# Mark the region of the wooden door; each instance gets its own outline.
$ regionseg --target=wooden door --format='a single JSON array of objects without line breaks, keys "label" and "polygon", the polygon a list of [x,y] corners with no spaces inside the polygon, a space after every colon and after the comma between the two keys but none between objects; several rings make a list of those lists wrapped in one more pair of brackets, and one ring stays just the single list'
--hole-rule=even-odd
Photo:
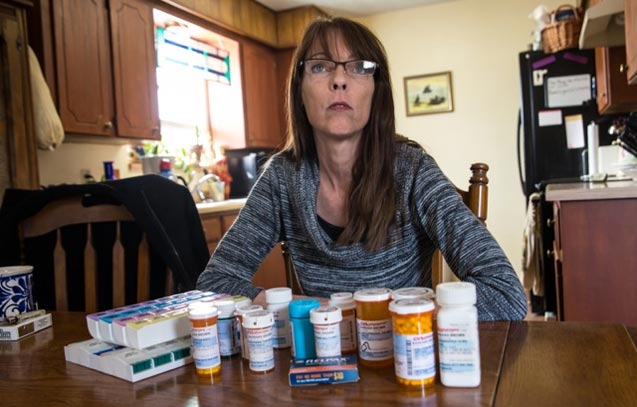
[{"label": "wooden door", "polygon": [[625,26],[626,48],[627,72],[627,76],[628,80],[631,85],[637,86],[637,1],[633,0],[624,0],[625,7]]},{"label": "wooden door", "polygon": [[39,184],[36,149],[33,122],[33,116],[28,66],[25,16],[23,10],[0,2],[0,73],[0,138],[0,202],[7,187],[30,188],[37,188]]},{"label": "wooden door", "polygon": [[58,90],[58,108],[66,132],[94,135],[115,136],[111,69],[110,40],[108,25],[108,17],[105,0],[59,0],[52,3]]},{"label": "wooden door", "polygon": [[284,102],[279,96],[277,77],[276,53],[268,48],[245,41],[242,45],[242,64],[246,139],[246,145],[252,147],[280,147],[283,139],[279,117],[279,113],[283,106]]},{"label": "wooden door", "polygon": [[141,0],[110,0],[110,12],[114,89],[118,136],[130,138],[160,139],[160,129],[157,96],[156,65],[156,56],[154,42],[154,24],[151,4]]}]

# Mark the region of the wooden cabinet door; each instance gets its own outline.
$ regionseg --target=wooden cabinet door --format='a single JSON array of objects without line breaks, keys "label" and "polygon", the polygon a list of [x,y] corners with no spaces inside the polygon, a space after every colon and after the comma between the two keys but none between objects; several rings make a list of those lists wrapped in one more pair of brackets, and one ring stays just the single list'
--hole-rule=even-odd
[{"label": "wooden cabinet door", "polygon": [[53,3],[54,44],[55,46],[59,112],[66,132],[95,135],[111,136],[115,134],[113,123],[114,117],[109,33],[108,28],[108,17],[105,0],[58,0]]},{"label": "wooden cabinet door", "polygon": [[619,113],[623,113],[637,110],[637,85],[628,85],[625,67],[626,63],[626,52],[625,47],[600,48],[595,49],[597,96],[598,109],[601,114]]},{"label": "wooden cabinet door", "polygon": [[27,40],[24,10],[2,3],[0,7],[0,70],[1,74],[0,79],[0,201],[5,189],[9,187],[31,189],[39,187],[36,147],[34,132],[27,53]]},{"label": "wooden cabinet door", "polygon": [[283,140],[279,118],[279,113],[285,102],[280,99],[278,89],[276,55],[274,50],[245,41],[242,45],[242,66],[244,90],[244,106],[246,137],[246,145],[252,147],[280,147]]},{"label": "wooden cabinet door", "polygon": [[625,8],[625,28],[626,46],[627,74],[629,84],[633,85],[637,85],[637,1],[633,0],[624,0]]},{"label": "wooden cabinet door", "polygon": [[154,42],[154,24],[151,4],[140,0],[110,0],[110,14],[114,88],[118,136],[130,138],[160,139],[156,73],[156,56]]}]

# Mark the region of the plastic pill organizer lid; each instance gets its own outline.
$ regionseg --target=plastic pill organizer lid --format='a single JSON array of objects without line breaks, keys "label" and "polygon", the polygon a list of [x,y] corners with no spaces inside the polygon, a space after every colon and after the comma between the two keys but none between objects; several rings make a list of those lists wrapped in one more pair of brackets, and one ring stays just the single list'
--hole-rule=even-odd
[{"label": "plastic pill organizer lid", "polygon": [[3,278],[18,275],[31,273],[34,267],[30,266],[9,266],[7,267],[0,267],[0,278]]},{"label": "plastic pill organizer lid", "polygon": [[391,291],[391,298],[395,300],[411,298],[417,298],[432,299],[436,296],[433,290],[427,287],[406,287]]},{"label": "plastic pill organizer lid", "polygon": [[274,322],[273,315],[271,312],[262,310],[260,311],[256,311],[249,313],[243,315],[243,327],[247,329],[252,328],[264,328],[272,326]]},{"label": "plastic pill organizer lid", "polygon": [[188,306],[188,312],[189,318],[194,319],[203,319],[213,317],[217,317],[219,313],[218,309],[211,303],[201,302],[196,302]]},{"label": "plastic pill organizer lid", "polygon": [[369,289],[365,289],[354,292],[354,299],[357,301],[366,302],[385,301],[389,299],[391,294],[391,290],[386,288],[373,288]]},{"label": "plastic pill organizer lid", "polygon": [[322,306],[315,309],[310,310],[310,321],[314,324],[333,324],[342,321],[342,312],[340,308],[335,306]]},{"label": "plastic pill organizer lid", "polygon": [[436,299],[439,304],[444,305],[457,305],[476,304],[476,289],[474,283],[462,282],[451,282],[449,283],[444,283],[436,285]]},{"label": "plastic pill organizer lid", "polygon": [[430,300],[418,298],[414,298],[410,299],[405,299],[395,300],[389,303],[389,311],[397,314],[404,315],[410,314],[423,313],[433,311],[435,307],[433,302]]},{"label": "plastic pill organizer lid", "polygon": [[267,303],[279,303],[292,301],[292,292],[291,288],[285,287],[279,287],[275,288],[267,289],[265,293],[265,298]]},{"label": "plastic pill organizer lid", "polygon": [[235,306],[235,301],[231,299],[223,299],[212,302],[213,305],[218,308],[219,312],[219,318],[228,318],[234,316]]},{"label": "plastic pill organizer lid", "polygon": [[309,318],[310,310],[320,307],[320,302],[315,299],[299,299],[297,300],[293,300],[289,305],[289,314],[290,318]]}]

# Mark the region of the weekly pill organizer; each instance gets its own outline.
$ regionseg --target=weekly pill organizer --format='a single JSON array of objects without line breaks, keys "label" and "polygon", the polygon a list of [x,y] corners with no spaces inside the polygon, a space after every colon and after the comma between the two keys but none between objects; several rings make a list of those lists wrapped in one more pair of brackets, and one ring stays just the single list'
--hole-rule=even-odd
[{"label": "weekly pill organizer", "polygon": [[88,330],[92,337],[105,342],[136,349],[142,349],[175,339],[190,335],[190,326],[187,309],[189,304],[199,301],[213,301],[219,299],[233,298],[236,303],[251,301],[246,297],[193,290],[190,291],[106,311],[90,314],[86,318]]}]

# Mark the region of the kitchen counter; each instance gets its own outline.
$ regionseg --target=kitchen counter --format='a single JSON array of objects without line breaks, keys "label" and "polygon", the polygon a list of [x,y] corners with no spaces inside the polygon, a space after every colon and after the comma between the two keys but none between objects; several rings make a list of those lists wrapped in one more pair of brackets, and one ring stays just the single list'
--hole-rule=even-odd
[{"label": "kitchen counter", "polygon": [[246,198],[242,198],[240,199],[231,199],[218,202],[214,202],[198,203],[196,204],[198,211],[200,215],[205,214],[210,214],[226,212],[231,211],[237,211],[241,209],[244,205],[246,201]]},{"label": "kitchen counter", "polygon": [[589,182],[554,184],[546,185],[546,201],[566,201],[589,200],[618,199],[637,198],[637,182],[632,180],[625,181]]}]

